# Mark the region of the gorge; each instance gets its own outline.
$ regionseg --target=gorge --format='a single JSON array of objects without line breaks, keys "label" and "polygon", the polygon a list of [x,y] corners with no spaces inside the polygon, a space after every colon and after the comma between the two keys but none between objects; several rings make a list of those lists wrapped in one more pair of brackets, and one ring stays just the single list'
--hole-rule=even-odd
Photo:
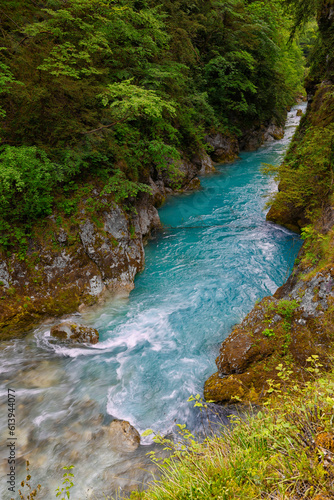
[{"label": "gorge", "polygon": [[[28,459],[36,481],[44,485],[45,499],[56,487],[59,476],[58,464],[74,464],[78,484],[72,489],[76,499],[86,494],[97,495],[114,493],[120,485],[125,492],[151,477],[149,473],[139,471],[142,467],[150,469],[145,453],[150,450],[150,438],[143,439],[140,448],[130,456],[113,452],[106,438],[106,427],[113,418],[128,420],[141,434],[147,427],[163,434],[173,432],[176,423],[186,423],[190,429],[199,431],[201,424],[200,413],[187,401],[190,396],[202,392],[203,382],[212,372],[222,337],[250,311],[256,301],[273,293],[286,280],[301,244],[298,234],[265,221],[265,196],[275,189],[275,183],[261,172],[262,163],[280,163],[298,123],[297,109],[305,110],[306,104],[300,104],[289,112],[284,138],[278,141],[272,140],[255,152],[241,153],[241,158],[234,162],[216,167],[216,171],[201,178],[201,191],[170,197],[159,213],[164,228],[146,245],[146,263],[144,271],[136,277],[135,288],[128,298],[121,295],[95,310],[71,317],[73,321],[92,325],[100,332],[100,341],[93,346],[67,346],[49,337],[50,326],[43,325],[23,339],[4,342],[1,347],[2,395],[8,386],[15,387],[19,409],[17,427],[21,463],[20,474],[24,476],[24,459]],[[95,465],[92,471],[90,464],[93,459]]]}]

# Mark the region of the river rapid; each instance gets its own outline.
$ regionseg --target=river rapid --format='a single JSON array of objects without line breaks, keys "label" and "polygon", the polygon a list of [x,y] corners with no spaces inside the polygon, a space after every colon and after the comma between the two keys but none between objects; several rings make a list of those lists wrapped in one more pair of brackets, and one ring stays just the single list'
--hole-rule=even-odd
[{"label": "river rapid", "polygon": [[252,308],[257,300],[272,294],[287,278],[301,245],[300,237],[284,228],[265,221],[265,195],[277,189],[274,181],[261,173],[261,163],[280,164],[299,120],[295,109],[306,107],[302,104],[292,109],[288,116],[285,135],[282,140],[268,143],[256,152],[240,154],[240,159],[230,164],[218,166],[215,174],[201,178],[201,191],[171,197],[159,212],[164,229],[151,238],[146,248],[146,268],[136,277],[135,288],[128,297],[117,297],[95,312],[72,316],[74,321],[92,325],[100,331],[100,342],[94,346],[70,348],[52,341],[49,334],[50,325],[44,325],[23,339],[0,344],[1,434],[3,458],[8,457],[7,388],[16,390],[16,496],[8,492],[5,476],[9,472],[7,461],[2,461],[0,492],[3,499],[17,498],[19,483],[25,475],[25,460],[29,459],[32,485],[43,484],[39,498],[55,499],[55,489],[61,484],[61,466],[75,464],[72,499],[104,498],[119,489],[124,493],[151,478],[149,461],[145,454],[154,447],[149,438],[144,438],[138,450],[131,454],[122,454],[111,450],[99,429],[114,418],[127,420],[142,433],[147,427],[164,434],[174,431],[175,423],[185,423],[195,431],[199,429],[201,413],[188,401],[189,395],[202,394],[204,381],[216,370],[215,361],[221,342]]}]

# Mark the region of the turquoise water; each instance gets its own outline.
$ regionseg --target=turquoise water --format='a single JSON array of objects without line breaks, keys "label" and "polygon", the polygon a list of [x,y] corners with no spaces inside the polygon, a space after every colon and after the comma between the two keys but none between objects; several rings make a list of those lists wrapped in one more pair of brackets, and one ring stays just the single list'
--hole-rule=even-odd
[{"label": "turquoise water", "polygon": [[[92,418],[98,414],[106,424],[111,417],[129,420],[141,433],[148,427],[165,434],[178,422],[195,427],[199,415],[187,400],[191,394],[203,393],[204,380],[216,370],[215,361],[221,341],[229,334],[233,325],[241,321],[259,299],[274,292],[286,279],[301,245],[299,237],[285,228],[266,222],[265,195],[276,189],[274,181],[264,176],[260,169],[262,162],[279,164],[298,122],[294,108],[289,116],[284,140],[272,142],[254,153],[244,153],[232,164],[218,166],[216,173],[201,179],[202,191],[172,197],[159,212],[164,229],[150,240],[146,248],[146,268],[136,279],[135,288],[127,299],[121,298],[106,305],[90,322],[100,331],[100,343],[93,347],[69,348],[51,343],[47,327],[41,328],[26,340],[18,340],[7,344],[0,353],[2,360],[3,393],[8,385],[16,388],[19,399],[24,406],[19,424],[25,430],[27,443],[22,449],[22,457],[34,450],[35,456],[45,456],[39,467],[41,477],[51,478],[54,463],[67,463],[71,456],[69,450],[78,449],[80,454],[91,445],[87,433],[92,427]],[[113,467],[118,458],[105,450],[97,455],[90,454],[94,469],[88,463],[77,466],[83,487],[102,480],[94,468]],[[43,378],[40,366],[49,374],[46,382],[29,381],[27,370]],[[78,437],[71,441],[74,434]]]},{"label": "turquoise water", "polygon": [[228,335],[233,325],[241,321],[252,308],[256,300],[272,294],[286,279],[301,245],[299,237],[285,228],[266,222],[264,208],[266,194],[274,189],[273,181],[262,174],[260,168],[262,163],[279,163],[289,140],[295,119],[282,141],[272,143],[256,152],[242,154],[240,159],[232,164],[219,166],[216,174],[201,179],[202,190],[195,193],[172,197],[159,212],[165,230],[146,247],[146,269],[136,280],[130,300],[116,315],[107,308],[95,323],[102,335],[103,345],[110,349],[108,357],[113,356],[113,347],[124,350],[116,355],[115,365],[117,378],[109,382],[107,410],[114,416],[131,420],[137,428],[143,430],[148,427],[165,432],[175,421],[191,423],[191,405],[186,401],[191,394],[202,393],[204,380],[216,370],[215,361],[221,341]]}]

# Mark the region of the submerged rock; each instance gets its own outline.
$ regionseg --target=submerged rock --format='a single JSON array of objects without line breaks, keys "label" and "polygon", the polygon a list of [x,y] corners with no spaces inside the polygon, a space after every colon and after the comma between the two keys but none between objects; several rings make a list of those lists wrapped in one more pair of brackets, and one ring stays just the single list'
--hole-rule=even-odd
[{"label": "submerged rock", "polygon": [[138,447],[140,443],[140,435],[138,431],[127,421],[117,420],[113,420],[110,424],[107,429],[108,440],[111,447],[117,451],[126,453],[135,451]]},{"label": "submerged rock", "polygon": [[[18,372],[16,379],[16,383],[21,384],[26,388],[33,388],[46,389],[58,385],[60,380],[60,375],[58,371],[57,366],[53,363],[47,360],[43,360],[34,366],[30,366],[28,369],[26,368]],[[27,400],[24,405],[25,408],[29,408],[29,403]],[[22,415],[24,408],[20,409],[20,414]],[[36,401],[31,401],[31,404],[36,404]]]},{"label": "submerged rock", "polygon": [[51,336],[56,338],[59,340],[72,343],[87,343],[96,344],[99,339],[99,334],[97,330],[90,327],[69,322],[64,322],[57,325],[52,326],[50,332]]}]

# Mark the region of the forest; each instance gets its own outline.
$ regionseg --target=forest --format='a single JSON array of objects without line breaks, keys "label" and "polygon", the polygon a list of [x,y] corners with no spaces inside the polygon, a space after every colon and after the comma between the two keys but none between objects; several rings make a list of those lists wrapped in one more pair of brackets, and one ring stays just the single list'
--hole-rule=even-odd
[{"label": "forest", "polygon": [[104,186],[101,194],[112,193],[115,201],[130,208],[139,192],[151,192],[147,182],[150,171],[167,170],[177,186],[178,160],[202,150],[211,150],[204,138],[208,132],[220,132],[240,138],[253,124],[265,124],[272,120],[283,125],[287,109],[302,90],[305,61],[315,31],[289,39],[295,21],[280,0],[270,2],[238,0],[217,1],[93,0],[8,0],[0,6],[0,202],[0,246],[9,253],[26,248],[35,221],[53,213],[75,217],[78,196],[89,193],[96,179]]}]

